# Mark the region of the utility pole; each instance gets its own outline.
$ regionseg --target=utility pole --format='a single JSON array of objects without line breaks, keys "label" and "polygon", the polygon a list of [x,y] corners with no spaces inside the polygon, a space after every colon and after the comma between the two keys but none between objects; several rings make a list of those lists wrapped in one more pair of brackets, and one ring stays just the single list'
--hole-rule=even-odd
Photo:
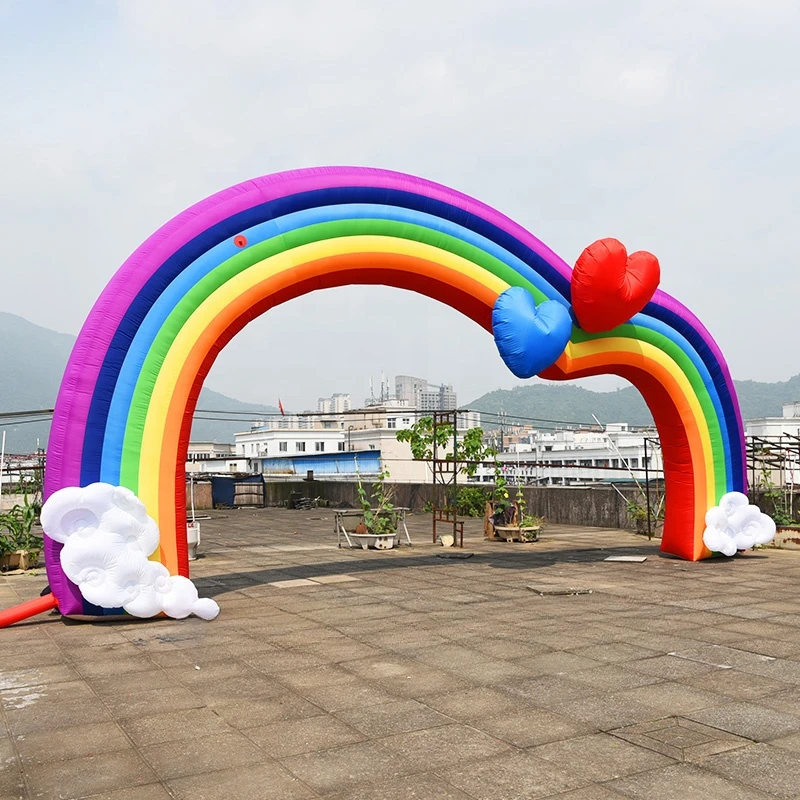
[{"label": "utility pole", "polygon": [[505,452],[505,428],[506,412],[501,409],[500,414],[500,453]]}]

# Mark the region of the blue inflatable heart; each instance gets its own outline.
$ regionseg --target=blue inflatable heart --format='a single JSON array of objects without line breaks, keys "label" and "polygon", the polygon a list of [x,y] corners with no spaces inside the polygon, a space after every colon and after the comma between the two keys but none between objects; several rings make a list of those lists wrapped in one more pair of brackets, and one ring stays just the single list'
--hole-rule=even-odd
[{"label": "blue inflatable heart", "polygon": [[511,287],[499,296],[493,308],[492,319],[493,334],[501,357],[512,373],[519,378],[528,378],[539,373],[553,364],[565,350],[572,331],[572,321],[567,307],[554,300],[544,301],[537,307],[531,294],[523,287]]}]

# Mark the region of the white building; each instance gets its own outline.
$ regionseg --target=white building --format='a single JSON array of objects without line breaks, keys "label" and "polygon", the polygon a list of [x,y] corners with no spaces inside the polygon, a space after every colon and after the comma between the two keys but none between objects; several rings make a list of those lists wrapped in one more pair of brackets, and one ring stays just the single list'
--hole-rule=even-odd
[{"label": "white building", "polygon": [[404,375],[398,375],[395,379],[395,395],[398,400],[403,400],[423,412],[453,410],[457,409],[457,397],[452,385],[431,385],[426,379]]},{"label": "white building", "polygon": [[800,401],[783,404],[781,417],[774,417],[758,418],[745,421],[745,432],[747,436],[771,437],[790,436],[800,436]]},{"label": "white building", "polygon": [[351,394],[335,393],[331,397],[318,399],[318,412],[328,414],[340,414],[348,411],[352,409]]},{"label": "white building", "polygon": [[753,419],[745,421],[745,432],[747,437],[751,437],[750,448],[751,458],[755,457],[757,474],[753,476],[756,483],[763,479],[762,470],[766,469],[769,479],[777,486],[792,486],[800,483],[800,401],[783,404],[781,417],[770,417]]},{"label": "white building", "polygon": [[[321,477],[352,477],[357,471],[365,475],[388,469],[392,482],[425,482],[430,480],[430,468],[425,462],[413,460],[409,443],[396,441],[397,430],[410,428],[418,420],[419,412],[402,401],[388,401],[381,405],[337,415],[314,415],[302,417],[276,417],[254,423],[249,431],[235,434],[235,453],[238,458],[250,460],[252,471],[275,475],[305,475],[309,470]],[[475,412],[467,412],[458,415],[458,429],[463,430],[480,425],[480,415]]]},{"label": "white building", "polygon": [[[532,429],[527,437],[517,435],[519,441],[511,444],[512,450],[498,454],[498,459],[503,465],[503,472],[508,482],[544,485],[576,485],[599,482],[642,481],[646,478],[663,478],[663,459],[655,430],[631,431],[627,423],[608,424],[605,429],[540,431]],[[491,482],[494,478],[493,467],[484,464],[475,476],[476,480]]]},{"label": "white building", "polygon": [[189,443],[185,468],[187,473],[199,473],[246,472],[250,469],[246,458],[237,458],[234,445],[230,443],[206,442],[198,441]]}]

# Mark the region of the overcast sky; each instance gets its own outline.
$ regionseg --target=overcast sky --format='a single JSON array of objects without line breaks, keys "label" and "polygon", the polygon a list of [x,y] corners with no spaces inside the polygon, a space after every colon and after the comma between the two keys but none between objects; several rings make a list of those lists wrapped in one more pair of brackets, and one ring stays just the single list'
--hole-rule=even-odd
[{"label": "overcast sky", "polygon": [[[0,266],[0,308],[62,332],[77,333],[98,294],[120,264],[154,229],[202,197],[250,177],[302,166],[357,164],[403,170],[445,183],[489,203],[528,227],[570,263],[596,238],[615,235],[631,249],[650,249],[662,262],[662,287],[694,310],[716,337],[736,378],[776,381],[800,372],[797,227],[800,203],[800,5],[796,0],[685,0],[681,2],[566,0],[377,2],[240,0],[0,0],[0,181],[0,229],[5,250]],[[270,312],[241,333],[221,355],[206,384],[235,398],[301,409],[314,405],[318,396],[344,390],[363,400],[370,375],[408,373],[454,384],[462,404],[489,390],[519,384],[502,366],[490,336],[458,313],[429,299],[388,288],[347,287],[307,296]],[[616,383],[602,379],[591,388],[612,388]]]}]

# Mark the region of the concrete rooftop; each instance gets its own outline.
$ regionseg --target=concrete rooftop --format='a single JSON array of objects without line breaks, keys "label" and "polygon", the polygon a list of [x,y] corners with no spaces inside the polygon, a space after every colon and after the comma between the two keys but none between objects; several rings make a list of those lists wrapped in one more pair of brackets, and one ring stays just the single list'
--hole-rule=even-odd
[{"label": "concrete rooftop", "polygon": [[[659,556],[656,543],[625,532],[551,526],[536,544],[484,543],[481,520],[467,522],[466,559],[437,557],[449,550],[431,545],[429,516],[411,517],[412,546],[386,552],[337,549],[330,512],[268,509],[215,512],[202,525],[201,556],[191,567],[202,596],[213,596],[223,608],[219,618],[68,625],[54,614],[0,631],[0,798],[44,798],[286,800],[323,797],[339,800],[621,800],[800,798],[800,553],[773,550],[693,564]],[[42,574],[0,576],[0,608],[37,596],[47,581]],[[609,555],[648,555],[645,563],[605,563]],[[591,589],[591,595],[547,594],[568,589]]]}]

